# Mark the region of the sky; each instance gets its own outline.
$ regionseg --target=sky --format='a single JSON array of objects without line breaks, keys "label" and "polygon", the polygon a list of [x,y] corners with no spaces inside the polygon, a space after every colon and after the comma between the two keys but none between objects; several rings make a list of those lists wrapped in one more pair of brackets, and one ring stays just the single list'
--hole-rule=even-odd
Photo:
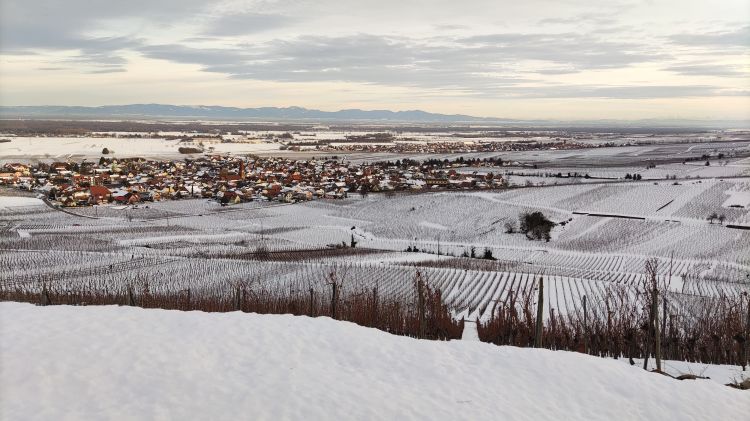
[{"label": "sky", "polygon": [[348,108],[410,110],[504,118],[565,120],[678,118],[683,119],[750,120],[750,3],[746,0],[699,1],[695,0],[463,0],[296,0],[274,1],[137,0],[121,1],[76,0],[0,0],[0,105],[106,105],[148,103],[250,107],[271,106],[299,106],[330,111]]}]

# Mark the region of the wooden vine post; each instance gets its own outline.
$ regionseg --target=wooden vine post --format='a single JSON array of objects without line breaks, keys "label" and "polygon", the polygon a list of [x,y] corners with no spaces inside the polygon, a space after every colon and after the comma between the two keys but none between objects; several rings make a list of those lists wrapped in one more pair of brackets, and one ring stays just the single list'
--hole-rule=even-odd
[{"label": "wooden vine post", "polygon": [[331,309],[331,317],[334,319],[338,318],[336,313],[337,311],[338,289],[338,285],[334,278],[332,283],[331,284],[332,288]]},{"label": "wooden vine post", "polygon": [[136,304],[134,296],[133,289],[132,285],[128,285],[127,290],[127,305],[130,306],[136,306]]},{"label": "wooden vine post", "polygon": [[658,299],[659,293],[657,288],[654,288],[652,292],[652,307],[653,321],[654,343],[654,354],[656,362],[656,367],[657,371],[662,372],[661,357],[661,338],[659,322],[659,304]]},{"label": "wooden vine post", "polygon": [[583,328],[584,330],[583,335],[584,349],[584,353],[589,354],[589,338],[588,325],[587,302],[587,297],[585,294],[582,299],[583,300],[582,305],[583,306],[584,324]]},{"label": "wooden vine post", "polygon": [[310,295],[309,302],[309,315],[310,317],[314,317],[314,292],[313,288],[309,288],[309,297]]},{"label": "wooden vine post", "polygon": [[543,277],[540,277],[539,281],[539,285],[537,306],[536,323],[535,330],[534,347],[537,348],[542,347],[543,316],[543,294],[544,286]]},{"label": "wooden vine post", "polygon": [[238,283],[235,290],[235,301],[234,310],[237,311],[241,311],[242,309],[242,291],[239,283]]},{"label": "wooden vine post", "polygon": [[425,305],[424,286],[424,282],[422,278],[421,273],[417,271],[415,280],[416,284],[417,300],[418,321],[419,325],[418,334],[420,339],[425,337]]}]

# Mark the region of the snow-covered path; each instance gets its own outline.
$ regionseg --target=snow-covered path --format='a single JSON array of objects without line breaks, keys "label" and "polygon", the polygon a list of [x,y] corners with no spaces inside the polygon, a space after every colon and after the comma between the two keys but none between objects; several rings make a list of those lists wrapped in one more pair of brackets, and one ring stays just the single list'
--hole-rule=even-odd
[{"label": "snow-covered path", "polygon": [[223,419],[294,420],[352,419],[541,420],[674,420],[743,419],[750,410],[750,393],[734,390],[711,381],[678,381],[614,361],[574,353],[504,347],[467,341],[438,342],[411,339],[324,318],[234,313],[213,314],[118,307],[43,307],[7,302],[0,304],[0,416],[2,420],[162,419],[219,420]]},{"label": "snow-covered path", "polygon": [[479,339],[476,322],[472,321],[464,320],[464,327],[461,340],[466,341],[479,341]]}]

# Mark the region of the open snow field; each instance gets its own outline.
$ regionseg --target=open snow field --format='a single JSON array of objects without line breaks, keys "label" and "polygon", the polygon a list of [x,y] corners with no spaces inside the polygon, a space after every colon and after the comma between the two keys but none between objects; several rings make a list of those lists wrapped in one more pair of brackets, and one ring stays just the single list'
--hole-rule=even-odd
[{"label": "open snow field", "polygon": [[43,204],[41,200],[33,197],[5,196],[0,196],[0,211],[7,210],[7,211],[16,210],[19,208],[33,207],[37,207]]},{"label": "open snow field", "polygon": [[[537,150],[458,153],[406,153],[341,151],[323,152],[316,150],[280,150],[281,144],[263,139],[265,135],[282,133],[264,131],[247,133],[251,140],[246,143],[207,143],[206,147],[212,147],[211,153],[224,154],[253,154],[305,160],[312,157],[339,156],[353,163],[372,162],[402,159],[455,159],[460,156],[466,158],[501,158],[504,162],[539,166],[536,171],[566,172],[570,171],[589,172],[591,176],[609,176],[613,173],[622,178],[626,172],[642,174],[644,179],[663,178],[667,175],[676,175],[681,178],[688,177],[720,177],[747,176],[749,167],[750,141],[743,137],[734,141],[716,142],[698,139],[677,139],[678,143],[663,142],[668,139],[651,139],[652,144],[565,150]],[[186,132],[162,132],[146,138],[108,137],[36,137],[12,136],[9,143],[0,143],[0,163],[23,161],[52,161],[73,158],[99,159],[103,148],[111,149],[114,157],[142,157],[148,159],[178,159],[191,156],[178,153],[179,146],[191,146],[159,136],[178,136],[193,137],[201,134]],[[703,153],[724,154],[725,158],[713,161],[711,166],[703,167],[704,161],[682,163],[685,159],[694,158]],[[318,133],[321,139],[340,138],[355,133],[345,132]],[[646,169],[649,162],[659,162],[656,168]],[[440,136],[428,136],[431,141],[441,141]]]},{"label": "open snow field", "polygon": [[[117,158],[138,157],[161,159],[180,159],[190,155],[179,154],[178,148],[186,145],[177,140],[170,140],[162,138],[127,138],[105,137],[12,137],[10,143],[0,143],[0,164],[9,162],[52,161],[71,159],[98,159],[101,155],[102,150],[106,148],[112,151],[110,155]],[[213,152],[224,154],[230,153],[243,154],[278,151],[279,144],[260,141],[256,143],[212,143]]]},{"label": "open snow field", "polygon": [[[154,419],[252,419],[265,420],[388,419],[627,420],[741,420],[750,412],[750,395],[709,380],[679,381],[616,361],[567,352],[503,347],[468,341],[434,342],[401,337],[331,319],[235,313],[213,314],[113,307],[37,307],[27,304],[0,302],[0,418],[9,420]],[[713,369],[725,373],[732,369]]]},{"label": "open snow field", "polygon": [[681,165],[684,159],[706,152],[724,153],[730,162],[736,161],[728,157],[734,154],[740,157],[746,157],[750,151],[750,140],[740,139],[736,141],[719,143],[711,142],[660,143],[632,146],[562,150],[542,150],[460,153],[429,153],[349,152],[342,152],[322,154],[317,151],[282,151],[270,153],[264,152],[265,155],[278,155],[300,159],[308,159],[312,156],[334,155],[345,156],[349,161],[357,163],[405,159],[455,159],[461,156],[465,158],[500,158],[504,161],[538,165],[542,169],[550,168],[556,172],[563,168],[585,169],[590,168],[632,167],[645,168],[649,162],[657,161],[663,164],[669,162]]}]

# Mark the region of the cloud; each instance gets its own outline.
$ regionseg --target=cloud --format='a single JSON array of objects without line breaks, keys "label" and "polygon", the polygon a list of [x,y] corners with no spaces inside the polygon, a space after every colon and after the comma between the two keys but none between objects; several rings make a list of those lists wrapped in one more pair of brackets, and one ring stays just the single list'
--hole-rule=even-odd
[{"label": "cloud", "polygon": [[750,75],[746,72],[734,67],[720,64],[694,64],[692,65],[682,65],[666,67],[664,70],[687,76],[704,76],[727,77],[742,77],[746,78]]},{"label": "cloud", "polygon": [[733,47],[750,48],[750,25],[733,30],[699,33],[685,33],[673,35],[670,38],[672,42],[688,46],[701,47]]},{"label": "cloud", "polygon": [[617,19],[613,18],[618,13],[583,13],[576,16],[566,17],[560,17],[546,18],[539,21],[540,25],[546,25],[550,24],[557,25],[557,24],[564,25],[576,24],[577,25],[584,24],[607,25],[613,25],[617,23]]},{"label": "cloud", "polygon": [[144,45],[136,50],[148,58],[167,60],[178,63],[194,64],[198,64],[206,66],[216,66],[237,65],[242,64],[251,57],[248,52],[237,48],[196,48],[190,47],[180,44],[164,44],[160,45]]},{"label": "cloud", "polygon": [[164,21],[190,15],[205,6],[199,0],[134,0],[126,2],[103,2],[83,0],[2,0],[2,14],[0,14],[0,50],[5,54],[22,52],[55,51],[78,51],[78,63],[96,67],[101,63],[110,64],[116,61],[122,50],[135,48],[142,44],[142,40],[138,37],[126,34],[116,34],[112,36],[91,35],[97,32],[122,32],[110,28],[112,23],[131,19],[131,25],[137,21],[141,25],[163,25]]},{"label": "cloud", "polygon": [[597,69],[626,67],[633,64],[668,59],[668,55],[643,44],[607,41],[593,36],[575,33],[543,34],[498,34],[480,35],[457,40],[461,43],[486,56],[503,57],[510,60],[538,60],[567,65],[577,69]]},{"label": "cloud", "polygon": [[100,74],[119,73],[126,72],[126,69],[118,67],[116,68],[112,68],[106,69],[108,68],[93,70],[87,73],[94,74]]},{"label": "cloud", "polygon": [[39,55],[39,53],[35,51],[25,50],[4,50],[0,49],[0,55],[15,56],[35,56]]},{"label": "cloud", "polygon": [[439,57],[446,52],[441,48],[408,40],[361,34],[349,37],[302,37],[291,40],[274,40],[266,43],[243,45],[233,49],[206,49],[188,48],[178,45],[169,45],[140,48],[147,57],[202,65],[205,71],[225,74],[236,79],[268,80],[286,82],[311,82],[338,81],[399,86],[412,86],[430,89],[454,90],[490,89],[494,86],[528,81],[513,74],[486,76],[487,68],[465,58],[458,60],[453,56]]},{"label": "cloud", "polygon": [[[654,36],[642,22],[614,12],[631,7],[630,2],[605,7],[585,5],[583,1],[545,2],[544,13],[526,15],[525,21],[511,19],[512,12],[500,18],[486,16],[492,2],[484,2],[485,8],[468,9],[447,0],[432,7],[423,17],[415,5],[405,6],[404,16],[393,16],[395,24],[412,21],[422,24],[395,29],[394,22],[382,20],[383,12],[364,1],[349,5],[358,20],[349,17],[350,10],[333,1],[230,0],[216,3],[193,0],[132,0],[128,2],[99,2],[87,0],[0,0],[0,55],[37,54],[47,69],[61,68],[82,73],[116,73],[125,71],[131,56],[198,65],[205,72],[232,79],[283,82],[347,82],[368,85],[416,88],[426,96],[450,95],[498,98],[659,98],[748,94],[738,90],[685,83],[685,76],[701,75],[727,78],[727,87],[748,75],[739,68],[713,66],[710,62],[714,56],[742,53],[750,46],[750,26],[732,27],[730,23],[711,32],[691,32]],[[675,79],[658,86],[632,86],[618,76],[629,72],[610,72],[614,78],[608,86],[555,84],[556,79],[586,81],[575,73],[638,68],[638,72],[656,68],[673,73]],[[698,51],[705,61],[693,62],[680,54]],[[517,14],[537,8],[525,3]]]},{"label": "cloud", "polygon": [[204,35],[217,36],[233,36],[251,34],[284,27],[293,20],[283,15],[277,14],[249,13],[242,13],[240,14],[231,14],[222,16],[212,21],[204,31]]},{"label": "cloud", "polygon": [[[304,36],[291,39],[277,39],[263,43],[243,44],[227,49],[190,48],[180,45],[145,46],[138,49],[147,57],[202,65],[205,71],[227,74],[232,78],[297,82],[343,81],[398,86],[409,86],[435,90],[470,92],[497,91],[500,87],[535,82],[527,76],[533,72],[542,75],[573,73],[588,69],[604,69],[625,67],[637,63],[663,59],[663,54],[641,51],[644,47],[634,44],[607,42],[577,34],[507,34],[503,33],[460,38],[426,38],[392,37],[361,34],[340,37]],[[517,69],[520,62],[536,62],[536,70]]]},{"label": "cloud", "polygon": [[561,86],[544,86],[529,88],[521,88],[515,87],[504,90],[507,94],[527,98],[599,98],[622,99],[641,99],[676,98],[719,96],[731,96],[746,95],[746,92],[741,92],[708,85],[652,85],[606,86],[584,85],[563,85]]},{"label": "cloud", "polygon": [[[245,44],[229,49],[190,48],[180,45],[147,46],[138,49],[148,57],[201,65],[205,71],[224,74],[232,78],[286,82],[349,82],[422,88],[427,96],[440,92],[458,95],[491,96],[507,98],[610,98],[637,99],[743,95],[739,92],[708,85],[604,86],[584,85],[554,85],[528,76],[529,74],[548,75],[568,74],[590,69],[605,69],[626,67],[638,63],[664,60],[666,56],[660,53],[649,52],[637,44],[604,41],[578,34],[513,34],[501,33],[459,38],[421,39],[361,34],[345,37],[306,36],[283,40],[277,39],[263,43]],[[669,66],[667,70],[685,74],[709,73],[710,66]],[[517,64],[524,61],[536,63],[536,69],[516,70]]]},{"label": "cloud", "polygon": [[465,25],[447,24],[443,24],[439,25],[435,25],[434,27],[438,32],[447,31],[457,31],[470,29],[470,27]]},{"label": "cloud", "polygon": [[[116,21],[130,21],[131,25],[137,23],[163,26],[165,22],[171,22],[195,14],[205,7],[202,1],[194,0],[130,0],[126,2],[103,2],[84,0],[3,0],[0,21],[0,46],[3,50],[26,48],[55,49],[74,49],[83,47],[78,43],[84,42],[93,37],[89,35],[93,30],[106,30]],[[122,39],[128,37],[123,35],[111,37]]]},{"label": "cloud", "polygon": [[577,73],[578,71],[574,69],[570,68],[564,69],[566,68],[546,68],[542,69],[537,69],[532,72],[535,73],[545,75],[557,75]]}]

